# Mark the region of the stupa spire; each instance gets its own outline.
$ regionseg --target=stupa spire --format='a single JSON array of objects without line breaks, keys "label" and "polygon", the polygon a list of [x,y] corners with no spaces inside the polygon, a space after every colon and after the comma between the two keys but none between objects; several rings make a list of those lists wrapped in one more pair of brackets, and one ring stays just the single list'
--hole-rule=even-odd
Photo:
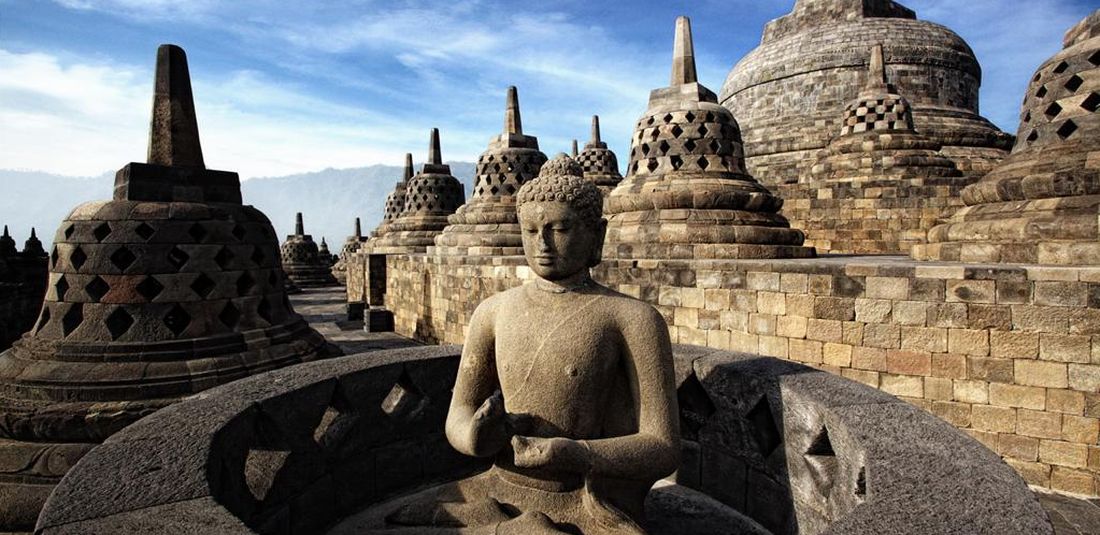
[{"label": "stupa spire", "polygon": [[298,212],[296,216],[295,235],[304,235],[304,226],[302,212]]},{"label": "stupa spire", "polygon": [[522,135],[522,124],[518,98],[518,89],[514,86],[510,86],[507,91],[505,119],[504,124],[504,134],[511,134]]},{"label": "stupa spire", "polygon": [[2,237],[6,238],[10,238],[8,226],[6,225],[4,225]]},{"label": "stupa spire", "polygon": [[433,165],[442,165],[441,151],[440,147],[439,132],[438,128],[432,128],[431,132],[428,159],[427,163]]},{"label": "stupa spire", "polygon": [[670,86],[675,86],[694,83],[698,82],[694,55],[690,19],[685,16],[679,16],[676,21],[673,61]]},{"label": "stupa spire", "polygon": [[412,178],[414,174],[413,157],[411,153],[406,153],[405,157],[405,161],[404,172],[402,182],[406,183]]},{"label": "stupa spire", "polygon": [[155,74],[155,86],[149,137],[147,163],[156,165],[201,168],[205,168],[201,147],[186,56],[183,49],[175,45],[165,44],[158,47]]},{"label": "stupa spire", "polygon": [[360,218],[356,216],[355,221],[354,232],[354,236],[358,239],[362,237],[361,224]]},{"label": "stupa spire", "polygon": [[882,44],[876,44],[872,49],[868,69],[868,76],[866,85],[866,89],[872,90],[877,89],[886,90],[889,86],[885,70],[884,52]]},{"label": "stupa spire", "polygon": [[601,137],[599,119],[598,115],[593,115],[592,119],[591,130],[591,138],[590,143],[594,145],[602,142]]},{"label": "stupa spire", "polygon": [[578,143],[576,139],[573,139],[572,142],[571,152],[570,156],[573,158],[577,157],[579,153],[578,148]]}]

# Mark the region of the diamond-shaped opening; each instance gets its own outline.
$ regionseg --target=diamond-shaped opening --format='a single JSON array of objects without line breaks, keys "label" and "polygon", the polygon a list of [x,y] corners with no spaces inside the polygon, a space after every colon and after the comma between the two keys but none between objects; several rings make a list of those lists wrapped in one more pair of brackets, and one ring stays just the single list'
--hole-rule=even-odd
[{"label": "diamond-shaped opening", "polygon": [[688,111],[685,115],[685,117],[689,123],[694,121],[696,116],[690,111]]},{"label": "diamond-shaped opening", "polygon": [[238,325],[241,315],[239,309],[231,302],[227,302],[218,316],[220,321],[229,328],[234,328]]},{"label": "diamond-shaped opening", "polygon": [[286,464],[291,451],[279,450],[249,449],[244,462],[244,478],[249,491],[255,499],[262,502],[267,496],[273,486],[278,475]]},{"label": "diamond-shaped opening", "polygon": [[239,241],[243,241],[246,235],[246,230],[240,225],[238,224],[234,226],[231,232],[234,237]]},{"label": "diamond-shaped opening", "polygon": [[1100,66],[1100,51],[1096,51],[1090,56],[1088,60],[1092,65],[1096,66]]},{"label": "diamond-shaped opening", "polygon": [[658,146],[657,148],[658,148],[660,154],[664,154],[668,152],[671,147],[669,143],[667,141],[663,140],[662,140]]},{"label": "diamond-shaped opening", "polygon": [[807,470],[818,493],[824,496],[828,496],[833,488],[838,470],[838,461],[832,447],[827,428],[823,427],[814,438],[805,456]]},{"label": "diamond-shaped opening", "polygon": [[236,283],[238,295],[243,296],[248,294],[255,286],[255,281],[249,273],[245,272],[238,279]]},{"label": "diamond-shaped opening", "polygon": [[75,231],[75,224],[71,224],[66,227],[66,228],[64,232],[64,235],[66,239],[70,239],[73,234]]},{"label": "diamond-shaped opening", "polygon": [[36,325],[35,332],[39,332],[49,323],[51,316],[50,310],[48,306],[44,306],[41,313],[39,320]]},{"label": "diamond-shaped opening", "polygon": [[56,267],[57,262],[59,257],[58,249],[55,245],[52,249],[51,256],[50,255],[51,261],[51,267]]},{"label": "diamond-shaped opening", "polygon": [[658,167],[659,166],[658,162],[654,159],[649,159],[647,163],[647,169],[651,172],[655,171]]},{"label": "diamond-shaped opening", "polygon": [[1033,79],[1033,83],[1041,80],[1042,74],[1041,72],[1037,72],[1034,76]]},{"label": "diamond-shaped opening", "polygon": [[149,225],[143,222],[139,226],[135,228],[135,232],[138,236],[147,241],[150,239],[155,232],[155,229]]},{"label": "diamond-shaped opening", "polygon": [[698,131],[700,136],[705,136],[707,135],[709,131],[705,125],[700,125]]},{"label": "diamond-shaped opening", "polygon": [[1056,74],[1060,74],[1064,72],[1068,69],[1069,65],[1066,61],[1061,61],[1052,71]]},{"label": "diamond-shaped opening", "polygon": [[221,269],[226,270],[233,259],[234,255],[228,247],[223,246],[215,256],[214,260]]},{"label": "diamond-shaped opening", "polygon": [[1039,136],[1038,131],[1036,130],[1032,130],[1026,139],[1029,142],[1033,142],[1037,140]]},{"label": "diamond-shaped opening", "polygon": [[1036,92],[1035,96],[1040,99],[1045,97],[1047,93],[1047,89],[1046,89],[1045,85],[1039,88]]},{"label": "diamond-shaped opening", "polygon": [[135,262],[137,258],[135,254],[126,247],[121,247],[110,256],[110,260],[113,265],[121,271],[125,271],[129,267]]},{"label": "diamond-shaped opening", "polygon": [[152,301],[163,291],[164,287],[159,281],[152,276],[146,276],[134,289],[147,301]]},{"label": "diamond-shaped opening", "polygon": [[670,123],[673,119],[674,118],[672,114],[668,112],[662,119],[665,124]]},{"label": "diamond-shaped opening", "polygon": [[678,125],[674,125],[671,130],[672,135],[677,138],[681,136],[683,133],[683,129]]},{"label": "diamond-shaped opening", "polygon": [[76,246],[70,255],[70,262],[74,268],[79,269],[84,265],[87,260],[87,256],[81,248],[80,246]]},{"label": "diamond-shaped opening", "polygon": [[216,283],[204,274],[200,274],[192,283],[190,286],[193,291],[201,297],[206,298],[216,288]]},{"label": "diamond-shaped opening", "polygon": [[1083,84],[1084,80],[1077,75],[1073,75],[1070,79],[1065,82],[1064,87],[1072,92],[1076,92]]},{"label": "diamond-shaped opening", "polygon": [[689,152],[693,152],[697,146],[696,142],[692,139],[688,139],[683,145],[684,148]]},{"label": "diamond-shaped opening", "polygon": [[254,246],[252,252],[250,256],[251,261],[256,265],[262,265],[265,260],[265,256],[262,250],[259,246]]},{"label": "diamond-shaped opening", "polygon": [[854,492],[857,497],[864,498],[867,492],[866,483],[866,466],[861,467],[858,473],[856,484]]},{"label": "diamond-shaped opening", "polygon": [[106,318],[105,323],[112,337],[112,340],[116,340],[126,333],[133,324],[134,320],[132,316],[121,307],[117,308]]},{"label": "diamond-shaped opening", "polygon": [[67,336],[80,326],[83,320],[83,303],[73,303],[65,314],[62,319],[62,331],[64,336]]},{"label": "diamond-shaped opening", "polygon": [[403,372],[401,376],[391,389],[381,404],[381,408],[384,413],[393,418],[405,422],[410,422],[419,418],[428,403],[428,399],[413,383],[407,372]]},{"label": "diamond-shaped opening", "polygon": [[100,277],[96,275],[84,288],[85,290],[94,302],[99,302],[110,290],[110,285]]},{"label": "diamond-shaped opening", "polygon": [[64,275],[61,275],[55,285],[55,289],[57,294],[57,301],[64,301],[66,294],[70,287],[70,286]]},{"label": "diamond-shaped opening", "polygon": [[1093,92],[1081,103],[1081,107],[1086,110],[1093,113],[1097,112],[1098,109],[1100,109],[1100,94]]},{"label": "diamond-shaped opening", "polygon": [[167,258],[168,262],[178,271],[182,269],[189,259],[189,255],[184,251],[178,247],[173,247],[173,249],[169,251]]},{"label": "diamond-shaped opening", "polygon": [[1031,121],[1032,116],[1030,111],[1026,112],[1023,118],[1023,122],[1027,123]]},{"label": "diamond-shaped opening", "polygon": [[1068,120],[1057,130],[1057,134],[1063,139],[1065,139],[1072,135],[1078,128],[1076,124],[1072,120]]},{"label": "diamond-shaped opening", "polygon": [[697,161],[697,165],[702,169],[705,170],[708,168],[709,164],[709,160],[704,156],[700,156]]},{"label": "diamond-shaped opening", "polygon": [[716,407],[694,373],[684,381],[677,391],[677,396],[680,412],[681,431],[687,440],[697,440],[699,430],[704,426],[708,418],[716,411]]},{"label": "diamond-shaped opening", "polygon": [[273,324],[272,315],[272,308],[269,301],[265,296],[260,302],[257,307],[257,314],[269,324]]},{"label": "diamond-shaped opening", "polygon": [[200,223],[195,223],[189,228],[188,233],[196,242],[201,242],[203,238],[207,236],[208,232]]},{"label": "diamond-shaped opening", "polygon": [[1048,106],[1044,113],[1048,118],[1053,119],[1059,115],[1062,111],[1062,107],[1056,102]]},{"label": "diamond-shaped opening", "polygon": [[835,452],[832,446],[827,428],[823,427],[814,438],[806,452],[806,455],[827,456],[836,456]]},{"label": "diamond-shaped opening", "polygon": [[767,396],[763,396],[746,415],[746,419],[751,424],[750,433],[762,457],[767,458],[776,450],[781,443],[779,431],[774,420]]},{"label": "diamond-shaped opening", "polygon": [[177,336],[181,335],[191,323],[191,316],[181,306],[177,304],[162,318],[163,323],[171,332]]},{"label": "diamond-shaped opening", "polygon": [[678,170],[682,167],[683,163],[683,159],[679,156],[675,155],[670,157],[670,161],[673,169]]},{"label": "diamond-shaped opening", "polygon": [[93,230],[93,234],[97,241],[101,242],[112,233],[112,229],[109,223],[104,222],[99,225]]}]

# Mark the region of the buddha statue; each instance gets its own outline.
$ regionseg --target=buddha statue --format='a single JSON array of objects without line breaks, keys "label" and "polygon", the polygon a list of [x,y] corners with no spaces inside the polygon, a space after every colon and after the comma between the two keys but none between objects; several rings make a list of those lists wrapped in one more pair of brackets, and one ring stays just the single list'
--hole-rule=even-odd
[{"label": "buddha statue", "polygon": [[463,533],[533,533],[644,534],[644,499],[654,483],[677,469],[680,448],[678,414],[670,340],[664,318],[650,305],[604,287],[591,278],[589,269],[600,262],[606,227],[600,190],[571,166],[548,166],[539,177],[523,185],[516,198],[525,256],[536,280],[485,299],[472,315],[446,424],[446,434],[453,448],[466,455],[494,459],[492,468],[478,475],[430,490],[388,515],[387,527],[398,530],[416,526]]}]

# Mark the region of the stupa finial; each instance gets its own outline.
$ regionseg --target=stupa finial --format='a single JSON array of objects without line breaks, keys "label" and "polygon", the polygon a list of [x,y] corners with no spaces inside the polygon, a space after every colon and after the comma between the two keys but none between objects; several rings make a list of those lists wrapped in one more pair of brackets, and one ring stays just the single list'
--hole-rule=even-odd
[{"label": "stupa finial", "polygon": [[442,165],[441,151],[440,147],[439,132],[438,128],[432,128],[431,133],[429,150],[427,163],[431,165]]},{"label": "stupa finial", "polygon": [[888,87],[888,82],[885,70],[884,52],[882,44],[876,44],[872,49],[869,62],[867,84],[868,89],[884,88]]},{"label": "stupa finial", "polygon": [[183,49],[175,45],[165,44],[158,47],[155,75],[155,83],[147,162],[154,165],[205,168],[201,147],[186,56]]},{"label": "stupa finial", "polygon": [[302,213],[298,212],[296,215],[296,219],[295,234],[298,235],[304,235],[304,226]]},{"label": "stupa finial", "polygon": [[673,62],[670,86],[675,86],[694,83],[698,82],[694,55],[690,19],[685,16],[679,16],[676,21]]},{"label": "stupa finial", "polygon": [[8,226],[6,225],[4,225],[2,237],[6,237],[4,238],[10,237],[9,232]]},{"label": "stupa finial", "polygon": [[358,239],[362,237],[361,224],[360,218],[356,216],[355,220],[354,233],[354,237]]},{"label": "stupa finial", "polygon": [[518,92],[516,86],[510,86],[507,91],[505,119],[504,124],[504,134],[511,134],[522,135],[522,124],[518,98]]},{"label": "stupa finial", "polygon": [[32,227],[30,237],[31,239],[35,239],[37,238],[36,234],[36,230],[35,227]]},{"label": "stupa finial", "polygon": [[407,183],[413,176],[414,174],[413,157],[411,153],[406,153],[405,158],[405,164],[403,178],[403,182]]},{"label": "stupa finial", "polygon": [[590,143],[594,145],[602,142],[601,137],[599,119],[598,115],[593,115],[592,119],[591,130],[591,138]]},{"label": "stupa finial", "polygon": [[575,158],[579,155],[578,146],[578,141],[575,139],[573,139],[572,142],[571,152],[570,156],[574,158]]}]

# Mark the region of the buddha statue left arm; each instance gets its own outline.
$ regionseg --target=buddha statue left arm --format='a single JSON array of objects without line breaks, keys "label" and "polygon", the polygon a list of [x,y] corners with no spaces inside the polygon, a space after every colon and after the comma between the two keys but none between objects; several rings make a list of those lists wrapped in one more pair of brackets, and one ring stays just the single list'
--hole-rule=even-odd
[{"label": "buddha statue left arm", "polygon": [[678,408],[675,393],[675,382],[671,346],[666,323],[657,311],[648,305],[640,305],[629,311],[622,319],[621,329],[624,341],[624,365],[637,411],[638,432],[630,435],[588,440],[573,440],[566,438],[544,438],[517,436],[512,439],[516,465],[529,468],[550,467],[604,477],[639,480],[655,480],[670,474],[678,467],[680,454]]}]

